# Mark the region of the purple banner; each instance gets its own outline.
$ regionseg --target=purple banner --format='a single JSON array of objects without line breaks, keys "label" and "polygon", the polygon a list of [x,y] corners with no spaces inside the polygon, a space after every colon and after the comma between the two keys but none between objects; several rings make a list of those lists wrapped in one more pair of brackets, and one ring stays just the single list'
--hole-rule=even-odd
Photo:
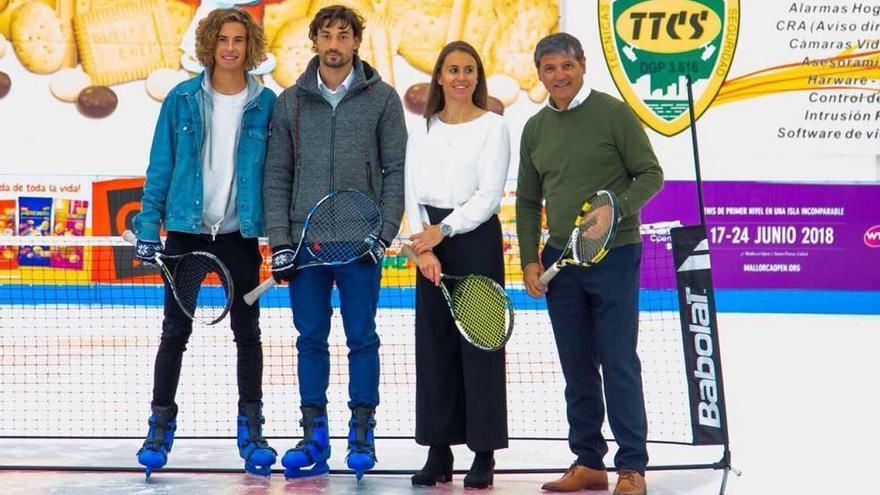
[{"label": "purple banner", "polygon": [[[707,234],[711,248],[712,276],[717,289],[809,289],[880,290],[880,185],[795,184],[751,182],[706,182],[703,187],[707,222]],[[695,182],[668,181],[661,192],[642,210],[642,223],[650,223],[679,220],[683,225],[699,224]],[[665,247],[645,236],[645,252]]]}]

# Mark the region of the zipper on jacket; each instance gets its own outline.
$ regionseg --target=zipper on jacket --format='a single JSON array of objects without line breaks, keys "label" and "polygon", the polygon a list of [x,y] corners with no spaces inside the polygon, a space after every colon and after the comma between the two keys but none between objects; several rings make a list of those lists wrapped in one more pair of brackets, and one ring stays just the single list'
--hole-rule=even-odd
[{"label": "zipper on jacket", "polygon": [[373,184],[372,176],[371,171],[370,161],[369,160],[365,162],[366,175],[368,188],[371,197],[375,197],[375,192]]},{"label": "zipper on jacket", "polygon": [[331,130],[330,153],[330,192],[333,192],[335,184],[334,181],[335,155],[335,137],[336,115],[336,108],[332,108],[331,121]]}]

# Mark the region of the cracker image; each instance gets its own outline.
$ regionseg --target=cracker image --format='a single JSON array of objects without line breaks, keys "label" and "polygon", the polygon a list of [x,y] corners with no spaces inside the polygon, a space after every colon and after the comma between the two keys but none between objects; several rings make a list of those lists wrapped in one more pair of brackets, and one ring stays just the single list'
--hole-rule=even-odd
[{"label": "cracker image", "polygon": [[446,44],[453,4],[453,0],[427,0],[427,1],[402,5],[394,4],[393,17],[396,28],[400,34],[400,45],[398,51],[412,66],[427,73],[431,73],[438,54]]},{"label": "cracker image", "polygon": [[275,69],[271,75],[279,85],[286,88],[294,84],[296,80],[305,69],[314,54],[312,50],[312,43],[308,36],[310,18],[304,17],[288,21],[278,33],[272,45],[271,50],[277,61]]},{"label": "cracker image", "polygon": [[75,36],[73,30],[73,18],[75,14],[75,0],[55,0],[55,12],[61,21],[64,32],[65,43],[66,45],[64,59],[61,67],[68,68],[72,68],[77,66],[77,51],[75,41]]},{"label": "cracker image", "polygon": [[0,9],[0,33],[9,40],[11,37],[10,27],[12,15],[17,8],[31,1],[39,1],[54,9],[54,0],[0,0],[0,8],[5,2],[5,8],[1,8]]},{"label": "cracker image", "polygon": [[166,9],[171,23],[173,43],[177,46],[181,43],[182,39],[190,24],[195,13],[195,7],[189,4],[179,0],[166,0]]},{"label": "cracker image", "polygon": [[307,17],[312,17],[322,8],[333,5],[343,5],[355,10],[362,16],[372,11],[372,0],[312,0],[310,9]]},{"label": "cracker image", "polygon": [[90,11],[84,14],[77,14],[74,24],[77,43],[83,68],[95,85],[111,85],[145,78],[156,69],[162,68],[179,69],[180,59],[164,0],[144,0],[131,3],[125,2],[113,7]]},{"label": "cracker image", "polygon": [[540,39],[556,30],[558,23],[558,4],[553,0],[494,0],[495,11],[498,16],[497,25],[502,26],[484,46],[488,72],[495,74],[505,74],[515,79],[523,89],[530,90],[540,83],[534,66],[533,55],[534,48]]},{"label": "cracker image", "polygon": [[366,29],[358,53],[361,58],[366,61],[376,69],[384,81],[393,86],[395,85],[393,58],[397,51],[396,40],[392,33],[390,23],[384,17],[374,13],[370,13],[365,16]]},{"label": "cracker image", "polygon": [[48,74],[56,71],[61,67],[65,59],[65,53],[67,46],[62,22],[56,15],[52,8],[42,2],[30,2],[17,8],[12,17],[10,26],[12,43],[20,60],[25,67],[32,72],[40,74]]},{"label": "cracker image", "polygon": [[270,46],[285,23],[292,19],[308,16],[311,0],[284,0],[280,2],[268,4],[266,4],[264,12],[263,23],[266,39]]}]

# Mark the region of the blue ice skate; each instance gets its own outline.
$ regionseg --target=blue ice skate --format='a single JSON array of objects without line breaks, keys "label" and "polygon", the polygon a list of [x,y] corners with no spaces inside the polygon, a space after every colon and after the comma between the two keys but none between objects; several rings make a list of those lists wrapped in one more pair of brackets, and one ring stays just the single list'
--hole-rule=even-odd
[{"label": "blue ice skate", "polygon": [[303,416],[300,423],[304,430],[303,438],[294,448],[287,451],[281,460],[285,468],[285,476],[286,480],[321,475],[330,471],[327,462],[331,453],[326,409],[322,408],[301,406]]},{"label": "blue ice skate", "polygon": [[237,421],[237,442],[241,458],[245,460],[245,472],[268,478],[271,474],[271,466],[276,462],[277,452],[269,446],[266,440],[262,435],[262,426],[265,420],[261,413],[261,402],[249,402],[241,405]]},{"label": "blue ice skate", "polygon": [[168,455],[172,447],[176,425],[177,406],[154,406],[152,408],[152,414],[149,420],[149,428],[147,436],[142,447],[137,454],[139,463],[145,467],[145,475],[148,480],[153,470],[161,469],[166,464]]},{"label": "blue ice skate", "polygon": [[374,409],[366,407],[357,407],[352,410],[352,417],[349,424],[350,428],[348,439],[348,453],[346,457],[347,466],[354,471],[359,482],[365,472],[373,468],[377,460],[374,442],[374,430],[376,423],[374,416]]}]

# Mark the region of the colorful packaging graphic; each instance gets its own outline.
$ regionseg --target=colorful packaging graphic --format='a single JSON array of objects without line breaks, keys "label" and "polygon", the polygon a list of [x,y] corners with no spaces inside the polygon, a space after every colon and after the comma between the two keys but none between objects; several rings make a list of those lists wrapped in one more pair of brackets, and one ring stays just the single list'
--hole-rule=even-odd
[{"label": "colorful packaging graphic", "polygon": [[[15,221],[16,201],[13,199],[0,200],[0,235],[9,236],[15,235]],[[0,246],[0,270],[8,270],[17,268],[17,261],[16,257],[17,251],[14,246]]]},{"label": "colorful packaging graphic", "polygon": [[[32,197],[19,197],[18,203],[19,207],[18,235],[22,236],[41,237],[50,236],[52,198]],[[18,262],[21,266],[50,266],[49,246],[30,245],[19,247]]]},{"label": "colorful packaging graphic", "polygon": [[[89,204],[87,200],[80,200],[58,199],[56,202],[53,222],[54,226],[52,236],[81,236],[85,235],[86,220]],[[79,270],[83,269],[84,246],[53,246],[51,252],[51,266],[57,268],[75,269]]]}]

